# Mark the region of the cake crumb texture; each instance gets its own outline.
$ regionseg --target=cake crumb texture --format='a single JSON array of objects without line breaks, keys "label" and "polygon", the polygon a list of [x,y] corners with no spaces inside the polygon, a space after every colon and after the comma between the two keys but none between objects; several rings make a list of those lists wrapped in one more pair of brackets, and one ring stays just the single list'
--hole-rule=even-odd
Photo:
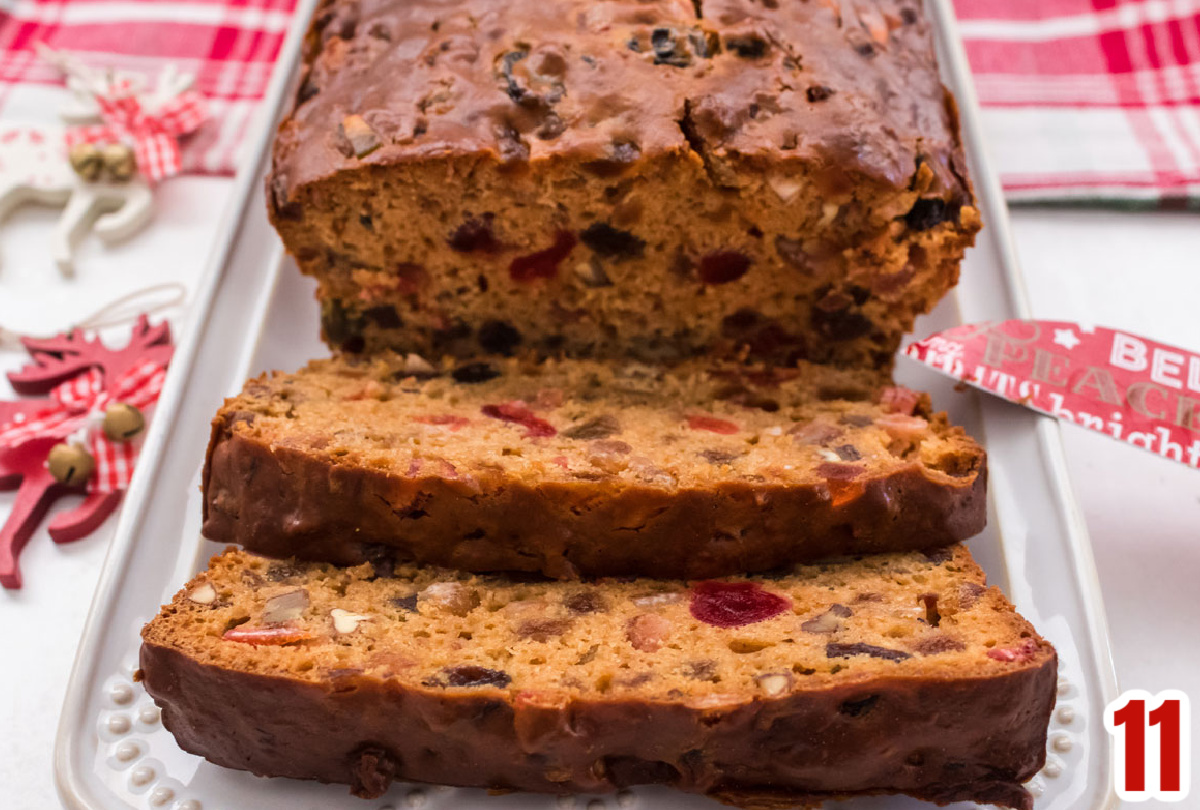
[{"label": "cake crumb texture", "polygon": [[693,361],[671,368],[581,360],[532,362],[470,360],[437,368],[415,356],[383,354],[368,359],[351,356],[314,361],[296,374],[272,374],[251,381],[216,414],[205,477],[205,536],[273,556],[294,556],[344,564],[390,556],[472,571],[522,571],[562,578],[613,575],[701,577],[756,571],[836,554],[938,547],[968,538],[984,526],[986,461],[982,448],[930,407],[928,396],[886,383],[882,375],[810,365],[781,369]]},{"label": "cake crumb texture", "polygon": [[463,0],[326,0],[313,20],[295,105],[277,133],[268,185],[271,219],[302,270],[317,279],[326,341],[352,353],[388,348],[430,356],[529,353],[536,356],[625,357],[671,362],[695,355],[748,356],[782,364],[801,359],[862,367],[888,367],[904,333],[956,283],[960,259],[980,226],[962,153],[953,99],[940,83],[928,22],[916,0],[763,3],[750,0],[559,0],[555,2]]},{"label": "cake crumb texture", "polygon": [[1032,803],[1020,784],[1040,767],[1056,681],[1056,653],[985,579],[963,546],[932,553],[897,553],[825,561],[761,577],[697,581],[516,582],[409,565],[342,568],[227,551],[185,587],[143,631],[142,678],[183,748],[223,764],[260,773],[351,783],[359,793],[378,795],[392,778],[501,789],[602,792],[633,784],[658,783],[753,803],[758,791],[808,799],[896,791],[941,801],[972,800],[1028,809]]}]

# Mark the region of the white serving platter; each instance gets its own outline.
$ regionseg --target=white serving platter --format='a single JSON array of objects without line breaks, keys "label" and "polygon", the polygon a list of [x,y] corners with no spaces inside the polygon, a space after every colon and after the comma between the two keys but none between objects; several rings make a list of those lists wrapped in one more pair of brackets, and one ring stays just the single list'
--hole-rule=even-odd
[{"label": "white serving platter", "polygon": [[[401,807],[455,810],[661,808],[684,810],[718,807],[710,800],[657,788],[640,788],[607,797],[488,796],[484,791],[401,784],[373,803],[353,798],[345,787],[282,779],[265,779],[215,766],[180,750],[162,727],[154,704],[133,679],[141,627],[219,547],[200,538],[199,476],[211,418],[224,396],[237,392],[246,377],[271,368],[293,369],[326,351],[318,339],[318,311],[311,283],[299,277],[267,222],[261,179],[271,128],[264,123],[254,160],[237,179],[237,194],[185,329],[106,562],[80,645],[61,717],[54,764],[56,783],[65,806],[82,810],[125,810],[129,808],[297,810],[394,810]],[[972,391],[955,392],[952,382],[902,358],[898,370],[901,380],[933,393],[935,403],[986,444],[990,463],[989,528],[969,544],[990,577],[1060,650],[1059,698],[1051,723],[1046,768],[1029,783],[1039,810],[1109,810],[1117,805],[1109,774],[1110,747],[1102,722],[1103,708],[1117,693],[1099,587],[1084,524],[1068,482],[1057,422]],[[1009,235],[1006,208],[994,175],[988,169],[976,102],[949,0],[931,0],[928,8],[937,25],[945,80],[957,97],[985,229],[964,265],[960,287],[932,314],[918,323],[920,336],[959,323],[1030,316]],[[313,0],[303,0],[266,103],[277,114],[286,95]],[[920,810],[931,806],[899,796],[828,802],[829,810]]]}]

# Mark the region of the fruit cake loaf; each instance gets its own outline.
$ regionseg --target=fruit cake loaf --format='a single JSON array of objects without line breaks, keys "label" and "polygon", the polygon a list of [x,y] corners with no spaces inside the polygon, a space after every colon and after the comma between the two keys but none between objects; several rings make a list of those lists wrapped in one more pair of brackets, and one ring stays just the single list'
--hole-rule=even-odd
[{"label": "fruit cake loaf", "polygon": [[909,552],[831,561],[757,579],[683,581],[517,582],[406,565],[386,569],[271,560],[233,549],[218,557],[144,628],[140,676],[181,747],[221,765],[272,775],[350,784],[359,796],[378,797],[393,779],[544,792],[597,792],[654,782],[762,807],[766,794],[791,806],[860,793],[904,793],[939,802],[969,800],[1028,810],[1032,801],[1021,785],[1043,765],[1048,720],[1056,693],[1056,653],[986,579],[963,546],[928,554]]},{"label": "fruit cake loaf", "polygon": [[918,0],[765,3],[754,0],[512,0],[325,0],[315,17],[294,108],[279,128],[268,184],[271,218],[302,271],[318,279],[327,342],[345,352],[392,348],[432,356],[514,352],[668,360],[691,355],[746,351],[777,362],[798,358],[880,368],[890,364],[901,335],[956,282],[960,258],[979,227],[959,139],[954,101],[940,83],[929,27]]},{"label": "fruit cake loaf", "polygon": [[214,541],[239,543],[258,553],[351,565],[386,556],[477,572],[526,570],[560,578],[632,575],[695,578],[761,570],[836,554],[937,547],[973,536],[985,525],[985,451],[931,408],[927,397],[899,387],[878,387],[876,375],[809,365],[780,370],[690,362],[671,369],[585,360],[470,362],[438,372],[416,356],[383,355],[314,361],[300,372],[254,378],[215,415],[204,478],[205,534]]}]

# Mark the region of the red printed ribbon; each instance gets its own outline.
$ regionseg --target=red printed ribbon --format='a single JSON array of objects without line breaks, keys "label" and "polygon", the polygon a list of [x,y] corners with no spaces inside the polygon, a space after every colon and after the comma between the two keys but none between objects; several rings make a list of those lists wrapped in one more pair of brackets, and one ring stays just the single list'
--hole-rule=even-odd
[{"label": "red printed ribbon", "polygon": [[1012,320],[953,328],[907,346],[904,353],[939,371],[1004,398],[1139,447],[1194,468],[1200,468],[1200,354],[1107,328],[1085,328],[1070,322]]},{"label": "red printed ribbon", "polygon": [[105,391],[102,372],[94,368],[56,386],[50,393],[52,405],[29,418],[16,420],[0,426],[0,445],[15,448],[29,441],[45,438],[65,439],[82,431],[87,433],[86,444],[96,463],[96,470],[88,482],[88,492],[109,493],[127,488],[137,459],[138,443],[133,441],[117,442],[109,440],[100,427],[105,410],[112,402],[122,402],[143,410],[156,402],[161,390],[166,372],[164,364],[147,361],[126,371]]},{"label": "red printed ribbon", "polygon": [[104,124],[80,126],[67,131],[66,144],[132,142],[138,170],[154,182],[178,174],[181,168],[179,137],[194,131],[208,118],[207,106],[202,95],[195,91],[185,91],[167,100],[152,113],[146,111],[138,97],[132,94],[127,82],[113,84],[108,95],[97,94],[96,99]]}]

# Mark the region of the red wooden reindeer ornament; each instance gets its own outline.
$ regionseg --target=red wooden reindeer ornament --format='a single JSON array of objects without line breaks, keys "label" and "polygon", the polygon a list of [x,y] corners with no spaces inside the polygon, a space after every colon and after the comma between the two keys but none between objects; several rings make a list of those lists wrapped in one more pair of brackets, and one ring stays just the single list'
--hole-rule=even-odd
[{"label": "red wooden reindeer ornament", "polygon": [[[21,339],[33,361],[7,377],[20,395],[46,395],[36,399],[0,402],[0,490],[18,490],[12,512],[0,530],[0,586],[18,589],[23,583],[16,559],[54,501],[66,494],[84,494],[83,503],[55,518],[47,528],[53,542],[64,543],[80,539],[96,529],[118,505],[137,458],[137,445],[129,438],[141,428],[119,432],[120,418],[141,420],[140,411],[152,405],[157,399],[173,348],[167,322],[152,326],[144,315],[135,323],[129,344],[116,351],[77,329],[48,339]],[[71,465],[72,453],[87,464]]]}]

